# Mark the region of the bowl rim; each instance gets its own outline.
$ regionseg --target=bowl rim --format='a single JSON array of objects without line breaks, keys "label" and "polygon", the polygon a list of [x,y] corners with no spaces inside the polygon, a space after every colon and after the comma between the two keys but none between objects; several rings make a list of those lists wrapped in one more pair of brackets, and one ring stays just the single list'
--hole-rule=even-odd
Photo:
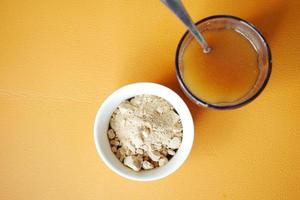
[{"label": "bowl rim", "polygon": [[261,37],[263,42],[266,46],[268,57],[268,71],[265,79],[259,90],[253,95],[249,98],[237,104],[231,105],[220,106],[213,104],[211,104],[201,99],[195,95],[193,93],[186,85],[180,72],[180,55],[181,46],[189,33],[188,29],[181,38],[177,46],[175,59],[176,67],[175,65],[176,71],[176,76],[179,83],[184,92],[192,101],[197,103],[199,105],[209,108],[216,109],[220,110],[233,109],[239,108],[251,102],[259,96],[265,88],[267,84],[269,81],[272,69],[272,56],[270,48],[268,43],[266,39],[263,35],[260,30],[259,30],[251,23],[245,20],[235,16],[229,15],[214,15],[207,17],[200,20],[195,23],[196,26],[209,20],[219,18],[225,18],[237,20],[247,25],[251,28]]},{"label": "bowl rim", "polygon": [[[131,180],[140,181],[151,181],[160,179],[165,177],[171,174],[176,171],[180,167],[181,167],[188,157],[191,151],[193,145],[194,137],[194,125],[192,116],[190,111],[188,107],[181,97],[175,92],[169,88],[160,84],[149,82],[138,82],[136,83],[132,83],[121,87],[115,91],[104,100],[98,110],[96,116],[94,123],[94,144],[95,142],[97,152],[101,159],[110,169],[119,175],[123,177]],[[183,152],[184,157],[179,157],[178,161],[172,166],[168,166],[169,170],[164,170],[161,174],[145,178],[146,177],[141,177],[133,176],[134,172],[130,173],[126,173],[121,170],[116,166],[111,163],[102,150],[100,146],[101,146],[101,142],[100,142],[98,137],[100,119],[103,114],[102,112],[106,106],[109,106],[109,104],[117,94],[129,88],[133,88],[134,87],[155,87],[153,88],[164,90],[166,93],[164,97],[156,94],[153,94],[161,97],[168,101],[175,109],[181,106],[188,115],[184,117],[187,119],[185,121],[191,122],[185,126],[189,126],[189,130],[192,130],[192,133],[189,132],[189,137],[185,137],[187,141],[184,147]],[[178,105],[171,104],[166,95],[169,94],[172,93],[175,98],[176,96]],[[144,94],[152,94],[146,92]],[[120,102],[124,101],[121,98]],[[132,96],[138,95],[137,93]],[[182,137],[184,138],[185,133]]]}]

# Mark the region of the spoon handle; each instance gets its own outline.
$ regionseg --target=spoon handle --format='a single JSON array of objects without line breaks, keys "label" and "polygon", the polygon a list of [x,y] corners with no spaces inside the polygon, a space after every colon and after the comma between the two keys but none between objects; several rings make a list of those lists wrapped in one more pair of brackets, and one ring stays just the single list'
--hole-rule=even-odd
[{"label": "spoon handle", "polygon": [[207,43],[202,34],[200,33],[190,17],[181,1],[182,0],[161,0],[161,2],[165,4],[176,16],[180,19],[189,30],[195,38],[200,44],[204,50],[205,54],[206,53],[210,52],[210,48]]}]

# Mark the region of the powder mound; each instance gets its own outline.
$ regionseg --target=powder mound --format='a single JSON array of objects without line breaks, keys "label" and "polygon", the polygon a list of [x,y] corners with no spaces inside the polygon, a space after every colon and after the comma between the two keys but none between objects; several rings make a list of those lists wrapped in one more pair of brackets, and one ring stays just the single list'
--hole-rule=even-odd
[{"label": "powder mound", "polygon": [[152,95],[138,95],[131,99],[123,102],[119,105],[112,115],[110,122],[110,128],[107,133],[113,151],[121,162],[126,161],[124,164],[137,172],[142,169],[150,169],[167,164],[168,160],[176,153],[176,151],[180,146],[182,138],[182,125],[179,116],[171,105],[165,99]]}]

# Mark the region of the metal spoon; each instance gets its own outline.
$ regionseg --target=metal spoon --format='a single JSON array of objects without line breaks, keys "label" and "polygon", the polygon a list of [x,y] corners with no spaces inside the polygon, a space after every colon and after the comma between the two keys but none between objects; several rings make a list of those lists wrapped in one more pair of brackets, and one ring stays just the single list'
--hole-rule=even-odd
[{"label": "metal spoon", "polygon": [[177,17],[181,20],[192,34],[197,41],[199,42],[203,49],[204,54],[205,53],[209,53],[211,50],[203,36],[198,30],[191,18],[187,12],[184,6],[181,1],[182,0],[161,0],[161,2],[165,4]]}]

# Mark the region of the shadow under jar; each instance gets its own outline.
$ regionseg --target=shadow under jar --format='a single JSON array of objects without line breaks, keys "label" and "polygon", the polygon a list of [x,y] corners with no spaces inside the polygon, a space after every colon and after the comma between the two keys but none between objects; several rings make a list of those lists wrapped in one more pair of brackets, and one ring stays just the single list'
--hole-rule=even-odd
[{"label": "shadow under jar", "polygon": [[189,98],[197,104],[205,107],[219,109],[231,109],[238,108],[254,100],[264,89],[270,77],[272,61],[270,49],[264,37],[253,25],[246,21],[236,17],[224,15],[218,15],[205,18],[196,23],[198,29],[203,35],[212,49],[211,53],[205,54],[201,47],[188,31],[183,36],[178,45],[176,55],[176,68],[177,78],[182,89]]}]

